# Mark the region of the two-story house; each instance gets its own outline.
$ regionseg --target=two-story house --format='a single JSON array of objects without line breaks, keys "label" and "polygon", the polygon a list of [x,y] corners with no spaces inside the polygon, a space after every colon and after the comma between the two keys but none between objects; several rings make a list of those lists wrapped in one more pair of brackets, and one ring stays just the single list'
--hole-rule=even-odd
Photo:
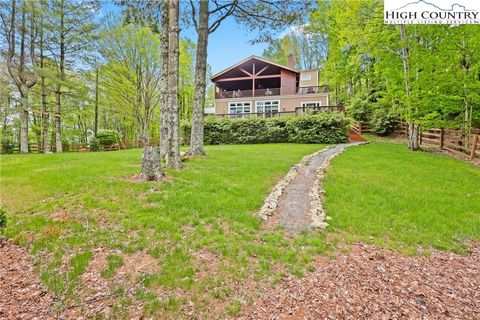
[{"label": "two-story house", "polygon": [[227,115],[233,117],[241,117],[247,115],[272,116],[304,113],[308,110],[338,110],[342,107],[329,107],[329,91],[328,86],[319,86],[319,70],[296,70],[293,66],[293,57],[291,54],[288,58],[288,65],[284,66],[260,57],[252,56],[212,76],[211,80],[215,85],[215,115]]}]

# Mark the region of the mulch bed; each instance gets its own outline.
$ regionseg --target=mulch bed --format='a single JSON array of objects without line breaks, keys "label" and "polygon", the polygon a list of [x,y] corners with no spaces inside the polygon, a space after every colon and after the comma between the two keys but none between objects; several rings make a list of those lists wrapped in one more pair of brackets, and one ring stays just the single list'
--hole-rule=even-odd
[{"label": "mulch bed", "polygon": [[0,238],[0,319],[54,319],[53,314],[53,309],[54,303],[52,295],[48,293],[33,270],[31,261],[28,254],[24,249],[12,244],[11,242],[3,238]]},{"label": "mulch bed", "polygon": [[246,310],[244,319],[480,319],[480,244],[476,243],[467,256],[435,251],[431,257],[417,256],[411,257],[369,245],[354,245],[348,254],[343,254],[331,261],[319,260],[314,271],[301,278],[289,277],[278,287],[262,293],[261,298]]},{"label": "mulch bed", "polygon": [[[288,277],[275,288],[257,287],[259,299],[251,305],[244,307],[243,319],[480,319],[480,243],[471,246],[469,254],[461,255],[446,252],[434,251],[431,257],[417,256],[411,257],[370,245],[359,244],[351,246],[349,252],[340,254],[334,259],[319,258],[313,272],[307,272],[303,278]],[[65,311],[61,316],[54,316],[54,300],[52,295],[46,291],[31,267],[32,263],[26,250],[15,245],[6,239],[0,238],[0,319],[64,319],[77,318]]]}]

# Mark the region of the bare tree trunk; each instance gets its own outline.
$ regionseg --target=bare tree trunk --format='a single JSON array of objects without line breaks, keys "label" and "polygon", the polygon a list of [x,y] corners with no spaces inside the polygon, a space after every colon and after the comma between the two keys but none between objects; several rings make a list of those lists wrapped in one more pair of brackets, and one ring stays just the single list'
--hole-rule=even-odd
[{"label": "bare tree trunk", "polygon": [[[42,128],[43,126],[42,134],[43,138],[42,141],[43,147],[42,149],[43,153],[51,153],[50,143],[49,128],[49,118],[47,102],[47,94],[46,89],[45,76],[41,75],[41,85],[42,107]],[[44,29],[43,18],[41,19],[40,44],[39,42],[40,48],[40,66],[42,70],[44,67]]]},{"label": "bare tree trunk", "polygon": [[408,145],[409,149],[414,151],[419,150],[420,150],[419,140],[420,132],[420,125],[409,122],[408,125]]},{"label": "bare tree trunk", "polygon": [[169,68],[169,79],[168,83],[170,92],[169,97],[170,108],[169,117],[169,125],[168,146],[169,146],[166,159],[166,167],[177,169],[177,170],[182,168],[182,164],[180,156],[179,141],[179,117],[178,94],[179,68],[179,4],[178,0],[170,0],[169,5]]},{"label": "bare tree trunk", "polygon": [[[56,90],[56,106],[55,129],[55,134],[56,152],[61,153],[63,152],[61,132],[61,84],[58,82]],[[65,53],[64,24],[64,19],[65,11],[64,1],[60,0],[61,9],[60,14],[60,34],[59,41],[60,49],[59,56],[60,60],[59,71],[59,80],[63,82],[65,75],[64,69],[65,65]]]},{"label": "bare tree trunk", "polygon": [[21,93],[21,101],[20,108],[21,106],[20,117],[20,153],[25,154],[29,152],[28,143],[29,145],[28,132],[28,126],[29,114],[27,109],[28,107],[28,89],[22,92]]},{"label": "bare tree trunk", "polygon": [[200,4],[198,31],[198,37],[196,55],[195,78],[195,88],[193,104],[190,146],[186,154],[193,155],[206,155],[204,148],[204,115],[205,95],[206,83],[205,85],[207,57],[208,37],[209,32],[208,27],[209,14],[208,1],[201,1]]},{"label": "bare tree trunk", "polygon": [[160,95],[160,131],[159,129],[160,137],[160,159],[164,159],[166,157],[168,148],[168,137],[169,133],[168,128],[169,101],[168,86],[168,81],[169,73],[168,69],[169,61],[168,57],[169,53],[169,1],[163,1],[162,6],[162,21],[160,43],[160,58],[161,60],[160,87],[159,91]]},{"label": "bare tree trunk", "polygon": [[420,150],[419,143],[419,125],[414,123],[413,116],[413,110],[411,98],[410,74],[410,66],[409,61],[410,53],[410,49],[408,45],[405,28],[405,25],[401,24],[400,27],[400,36],[402,44],[402,59],[404,75],[404,80],[407,99],[407,106],[409,115],[408,128],[408,146],[410,150],[415,151]]},{"label": "bare tree trunk", "polygon": [[98,131],[98,111],[99,91],[99,71],[97,66],[96,70],[95,83],[95,101],[94,128],[94,135],[96,138]]},{"label": "bare tree trunk", "polygon": [[152,181],[161,182],[163,177],[162,170],[160,162],[159,153],[158,147],[154,146],[148,146],[143,149],[142,164],[142,168],[141,179],[144,181]]}]

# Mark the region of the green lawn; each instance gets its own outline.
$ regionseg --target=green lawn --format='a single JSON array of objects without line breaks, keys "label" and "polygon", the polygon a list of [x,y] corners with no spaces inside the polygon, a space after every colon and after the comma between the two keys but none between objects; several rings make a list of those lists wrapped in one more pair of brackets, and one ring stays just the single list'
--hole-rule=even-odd
[{"label": "green lawn", "polygon": [[448,157],[422,152],[408,152],[404,144],[396,143],[375,143],[369,145],[347,149],[344,154],[334,160],[325,181],[326,197],[326,210],[332,217],[332,227],[360,237],[364,240],[373,238],[378,242],[386,241],[390,245],[408,245],[410,250],[417,245],[428,246],[456,251],[463,251],[467,240],[480,239],[480,170],[472,165]]},{"label": "green lawn", "polygon": [[[38,271],[42,279],[58,298],[60,309],[75,301],[82,286],[80,278],[94,258],[97,248],[110,250],[101,274],[119,300],[114,318],[125,316],[122,309],[143,300],[145,315],[177,317],[180,306],[194,302],[195,314],[206,317],[213,305],[223,305],[223,313],[219,317],[234,315],[241,310],[242,298],[236,287],[243,281],[278,282],[284,272],[300,275],[310,268],[317,255],[329,252],[333,244],[342,239],[367,241],[371,240],[411,251],[418,246],[463,251],[466,239],[480,239],[480,170],[467,163],[434,154],[408,152],[404,144],[377,143],[369,145],[350,148],[334,160],[326,178],[326,209],[332,220],[327,232],[318,231],[291,239],[283,236],[280,230],[264,231],[254,212],[260,207],[267,192],[284,173],[304,156],[325,146],[288,144],[208,146],[208,157],[189,159],[183,171],[169,173],[169,181],[163,184],[133,182],[128,179],[139,172],[141,150],[132,150],[104,153],[74,153],[43,155],[8,155],[1,158],[1,201],[7,207],[9,223],[4,235],[30,248]],[[159,264],[154,271],[134,277],[125,283],[116,281],[115,275],[135,252],[151,255]],[[199,261],[197,253],[206,253],[213,261]],[[136,286],[134,299],[126,293],[132,284]],[[205,266],[214,263],[214,268],[206,272]]]},{"label": "green lawn", "polygon": [[[271,144],[263,145],[207,146],[208,157],[191,159],[185,162],[186,168],[179,172],[169,172],[172,181],[163,184],[131,182],[127,179],[140,171],[140,149],[106,153],[72,153],[45,155],[2,155],[1,187],[3,204],[8,208],[9,225],[4,234],[21,244],[31,246],[38,270],[43,280],[65,304],[75,298],[79,278],[93,258],[93,250],[98,247],[119,249],[125,254],[141,251],[149,254],[158,260],[158,271],[135,280],[143,284],[137,295],[137,299],[146,300],[146,314],[175,310],[182,301],[176,302],[177,296],[172,293],[172,303],[163,303],[153,293],[158,287],[193,292],[193,299],[204,299],[205,291],[215,299],[228,302],[235,294],[227,283],[241,280],[249,277],[278,279],[282,273],[271,272],[272,266],[283,265],[280,269],[300,275],[316,253],[324,252],[326,246],[323,235],[312,238],[303,235],[294,240],[283,238],[279,231],[260,231],[260,221],[252,213],[260,207],[267,192],[290,167],[304,156],[325,147],[321,145]],[[221,257],[219,270],[200,279],[197,275],[202,266],[196,265],[194,254],[202,249]],[[109,256],[109,267],[101,274],[109,279],[122,262],[121,257]],[[225,311],[236,310],[237,301],[232,301]],[[199,303],[196,308],[207,308],[208,304]]]}]

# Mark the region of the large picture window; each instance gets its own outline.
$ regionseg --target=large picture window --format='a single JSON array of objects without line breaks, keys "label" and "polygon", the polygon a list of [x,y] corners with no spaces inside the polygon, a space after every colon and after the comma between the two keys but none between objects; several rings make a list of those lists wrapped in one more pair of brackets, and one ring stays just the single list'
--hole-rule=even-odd
[{"label": "large picture window", "polygon": [[251,113],[251,102],[230,102],[229,105],[229,114],[231,114],[233,116],[239,115],[247,113],[247,114]]},{"label": "large picture window", "polygon": [[268,101],[256,101],[256,112],[259,113],[263,113],[269,115],[278,113],[280,109],[279,108],[279,100],[272,100]]}]

